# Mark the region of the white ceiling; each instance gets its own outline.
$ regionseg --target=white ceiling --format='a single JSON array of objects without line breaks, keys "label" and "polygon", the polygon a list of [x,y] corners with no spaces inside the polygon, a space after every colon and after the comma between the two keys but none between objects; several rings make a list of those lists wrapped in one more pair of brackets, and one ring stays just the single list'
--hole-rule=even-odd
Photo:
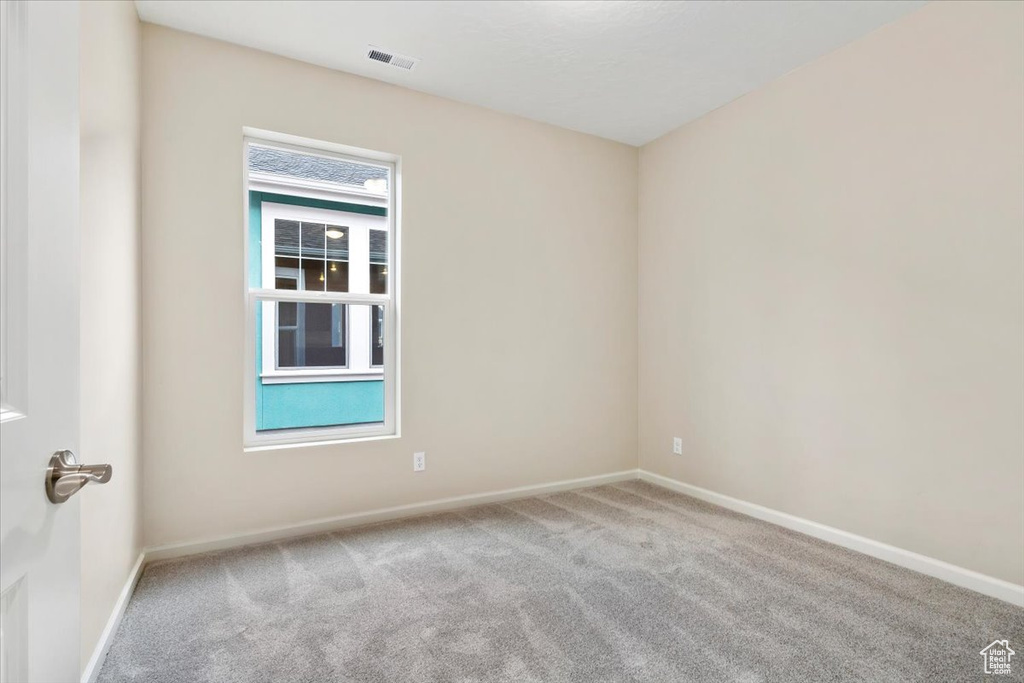
[{"label": "white ceiling", "polygon": [[[190,2],[174,0],[135,0],[142,20],[195,33],[635,145],[647,142],[730,101],[923,5],[923,0],[621,1],[592,0],[571,2],[419,1],[365,2],[251,0]],[[422,59],[411,73],[365,59],[369,44]]]}]

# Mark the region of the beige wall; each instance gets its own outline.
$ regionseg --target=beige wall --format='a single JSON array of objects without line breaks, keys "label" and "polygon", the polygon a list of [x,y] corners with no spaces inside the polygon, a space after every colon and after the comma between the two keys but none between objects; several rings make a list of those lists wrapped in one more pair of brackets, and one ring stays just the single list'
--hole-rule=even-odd
[{"label": "beige wall", "polygon": [[[197,540],[369,509],[618,471],[636,467],[637,150],[631,147],[151,25],[143,25],[143,211],[145,535],[147,545]],[[399,154],[403,161],[403,217],[402,438],[393,440],[242,453],[244,342],[242,144],[243,125]],[[412,472],[412,452],[427,451],[427,471]]]},{"label": "beige wall", "polygon": [[[1024,394],[1024,125],[1024,3],[935,3],[642,148],[640,164],[640,465],[655,472],[1021,584],[1024,580]],[[683,437],[685,456],[672,456],[671,437]]]},{"label": "beige wall", "polygon": [[139,179],[140,175],[139,103],[140,27],[132,2],[87,2],[81,4],[81,140],[80,159],[81,181],[81,458],[88,463],[112,463],[113,479],[81,496],[82,573],[82,666],[86,664],[141,548],[140,365]]}]

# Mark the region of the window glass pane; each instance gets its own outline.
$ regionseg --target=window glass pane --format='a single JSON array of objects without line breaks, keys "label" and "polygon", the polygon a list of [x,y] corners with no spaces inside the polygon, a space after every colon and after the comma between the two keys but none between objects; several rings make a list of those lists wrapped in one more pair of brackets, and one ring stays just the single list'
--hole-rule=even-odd
[{"label": "window glass pane", "polygon": [[326,225],[324,224],[301,222],[301,256],[304,258],[316,258],[325,259]]},{"label": "window glass pane", "polygon": [[301,284],[300,289],[307,291],[325,291],[326,278],[324,270],[325,262],[321,259],[306,259],[304,257],[301,261]]},{"label": "window glass pane", "polygon": [[377,367],[383,366],[384,362],[384,308],[381,306],[373,306],[371,309],[371,338],[370,342],[371,360],[371,365]]},{"label": "window glass pane", "polygon": [[369,234],[370,284],[370,293],[379,294],[387,294],[388,233],[384,230],[370,229]]},{"label": "window glass pane", "polygon": [[278,257],[275,260],[275,289],[297,290],[299,278],[299,260],[294,258]]},{"label": "window glass pane", "polygon": [[295,328],[297,325],[297,304],[292,302],[278,302],[278,321],[279,329],[288,328]]},{"label": "window glass pane", "polygon": [[370,244],[370,259],[371,263],[387,264],[388,249],[387,230],[371,229],[369,234]]},{"label": "window glass pane", "polygon": [[283,256],[291,256],[295,257],[299,256],[299,221],[277,219],[275,222],[275,254]]},{"label": "window glass pane", "polygon": [[327,269],[326,290],[332,292],[349,292],[349,266],[348,262],[342,261],[329,261]]},{"label": "window glass pane", "polygon": [[347,363],[346,350],[346,304],[278,302],[278,369],[321,367],[345,367]]},{"label": "window glass pane", "polygon": [[326,241],[326,258],[333,260],[348,260],[349,256],[349,237],[350,230],[348,226],[334,225],[328,224],[325,231]]},{"label": "window glass pane", "polygon": [[370,293],[377,294],[386,294],[387,284],[387,268],[385,265],[371,264],[370,269]]},{"label": "window glass pane", "polygon": [[291,367],[295,366],[295,341],[296,333],[295,329],[289,329],[279,328],[278,335],[278,367]]}]

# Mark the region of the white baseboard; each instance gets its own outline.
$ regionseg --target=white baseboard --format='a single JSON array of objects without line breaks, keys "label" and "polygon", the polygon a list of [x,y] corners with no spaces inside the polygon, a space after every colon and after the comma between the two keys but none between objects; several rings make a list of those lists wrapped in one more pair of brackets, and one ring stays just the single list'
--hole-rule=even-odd
[{"label": "white baseboard", "polygon": [[802,518],[685,483],[641,469],[637,476],[642,480],[792,530],[886,561],[982,594],[1024,607],[1024,587],[926,556]]},{"label": "white baseboard", "polygon": [[637,479],[637,470],[628,470],[620,472],[490,492],[453,497],[419,503],[386,508],[293,524],[273,527],[257,531],[196,541],[146,548],[145,553],[147,562],[173,558],[331,531],[426,514],[540,495]]},{"label": "white baseboard", "polygon": [[146,561],[146,555],[143,550],[131,570],[114,606],[112,613],[102,632],[91,657],[85,668],[81,679],[82,683],[94,683],[101,669],[106,656],[140,577]]}]

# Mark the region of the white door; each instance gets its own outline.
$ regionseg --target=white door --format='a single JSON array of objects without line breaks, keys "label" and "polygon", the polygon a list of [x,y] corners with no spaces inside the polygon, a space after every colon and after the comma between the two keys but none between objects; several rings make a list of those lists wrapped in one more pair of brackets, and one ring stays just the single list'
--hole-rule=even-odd
[{"label": "white door", "polygon": [[0,1],[2,20],[3,164],[0,186],[3,196],[0,310],[3,317],[0,329],[3,413],[0,424],[0,642],[0,677],[5,683],[77,681],[80,675],[79,632],[80,564],[79,493],[60,505],[49,502],[43,482],[51,455],[57,450],[77,448],[79,435],[78,236],[78,5],[73,2],[12,2]]}]

